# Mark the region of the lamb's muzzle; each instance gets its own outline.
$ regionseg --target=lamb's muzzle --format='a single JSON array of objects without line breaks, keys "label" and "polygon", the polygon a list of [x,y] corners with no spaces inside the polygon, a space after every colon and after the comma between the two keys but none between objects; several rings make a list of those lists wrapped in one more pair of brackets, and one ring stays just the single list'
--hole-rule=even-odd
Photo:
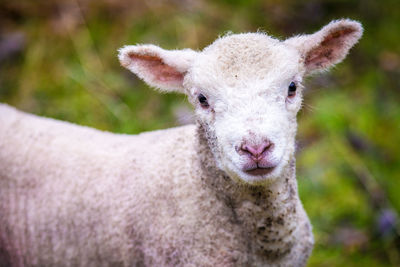
[{"label": "lamb's muzzle", "polygon": [[277,162],[271,156],[272,151],[275,145],[267,139],[265,140],[259,143],[254,145],[251,141],[244,141],[241,145],[237,152],[244,157],[245,157],[243,167],[242,166],[243,171],[251,175],[259,175],[264,176],[268,174],[273,171],[273,169],[277,166]]},{"label": "lamb's muzzle", "polygon": [[267,153],[271,151],[273,147],[273,143],[268,140],[264,140],[263,142],[254,145],[249,142],[246,141],[240,146],[240,150],[246,154],[248,154],[252,160],[258,163],[261,159],[265,157]]}]

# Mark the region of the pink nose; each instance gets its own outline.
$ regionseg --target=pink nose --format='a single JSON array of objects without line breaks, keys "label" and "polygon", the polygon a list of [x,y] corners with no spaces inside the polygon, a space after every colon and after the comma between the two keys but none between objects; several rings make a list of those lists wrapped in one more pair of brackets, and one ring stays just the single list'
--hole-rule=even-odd
[{"label": "pink nose", "polygon": [[254,161],[258,161],[262,159],[264,157],[265,153],[271,150],[272,150],[273,146],[273,142],[272,144],[269,140],[266,140],[261,143],[256,145],[252,144],[247,144],[249,143],[245,142],[241,145],[240,150],[243,154],[243,152],[251,156],[251,157]]}]

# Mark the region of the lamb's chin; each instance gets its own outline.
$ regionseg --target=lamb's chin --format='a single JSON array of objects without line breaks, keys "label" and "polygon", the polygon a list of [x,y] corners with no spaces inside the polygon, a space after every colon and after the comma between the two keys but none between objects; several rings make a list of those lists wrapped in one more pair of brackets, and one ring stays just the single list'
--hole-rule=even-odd
[{"label": "lamb's chin", "polygon": [[250,174],[247,172],[241,172],[244,174],[241,176],[241,180],[245,183],[251,185],[260,185],[267,184],[276,180],[279,176],[277,173],[275,167],[271,170],[266,171],[262,170],[258,171],[254,174]]},{"label": "lamb's chin", "polygon": [[223,168],[224,172],[234,180],[240,184],[249,185],[262,185],[270,183],[277,179],[279,177],[279,173],[281,168],[278,166],[273,168],[261,169],[256,169],[250,172],[242,170],[241,168],[237,167],[232,164],[228,164],[231,165],[227,168]]}]

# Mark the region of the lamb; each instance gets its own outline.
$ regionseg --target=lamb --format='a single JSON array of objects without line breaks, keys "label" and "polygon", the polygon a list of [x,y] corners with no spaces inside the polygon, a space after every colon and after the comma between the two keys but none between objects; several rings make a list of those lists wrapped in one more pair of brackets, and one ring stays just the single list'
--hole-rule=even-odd
[{"label": "lamb", "polygon": [[296,115],[302,104],[302,77],[325,70],[344,59],[350,49],[362,35],[362,25],[356,21],[341,19],[330,23],[314,34],[297,36],[281,41],[262,33],[229,34],[221,37],[202,51],[184,50],[168,51],[153,45],[124,46],[119,52],[119,59],[122,64],[150,85],[166,92],[175,91],[186,94],[195,108],[197,124],[145,133],[134,136],[114,134],[24,113],[6,105],[0,105],[0,266],[305,266],[313,246],[311,225],[299,199],[295,171],[295,153]]}]

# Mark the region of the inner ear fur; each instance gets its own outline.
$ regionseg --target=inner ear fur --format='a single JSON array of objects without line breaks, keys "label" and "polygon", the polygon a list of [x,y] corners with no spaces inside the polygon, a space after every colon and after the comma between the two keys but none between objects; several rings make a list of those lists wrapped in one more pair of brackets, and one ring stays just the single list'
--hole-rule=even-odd
[{"label": "inner ear fur", "polygon": [[134,53],[129,53],[128,55],[131,60],[134,61],[143,66],[143,68],[150,70],[154,77],[152,78],[156,81],[169,83],[173,83],[177,82],[179,86],[183,81],[184,73],[177,71],[177,69],[163,62],[161,58],[157,56],[147,55],[142,55]]}]

